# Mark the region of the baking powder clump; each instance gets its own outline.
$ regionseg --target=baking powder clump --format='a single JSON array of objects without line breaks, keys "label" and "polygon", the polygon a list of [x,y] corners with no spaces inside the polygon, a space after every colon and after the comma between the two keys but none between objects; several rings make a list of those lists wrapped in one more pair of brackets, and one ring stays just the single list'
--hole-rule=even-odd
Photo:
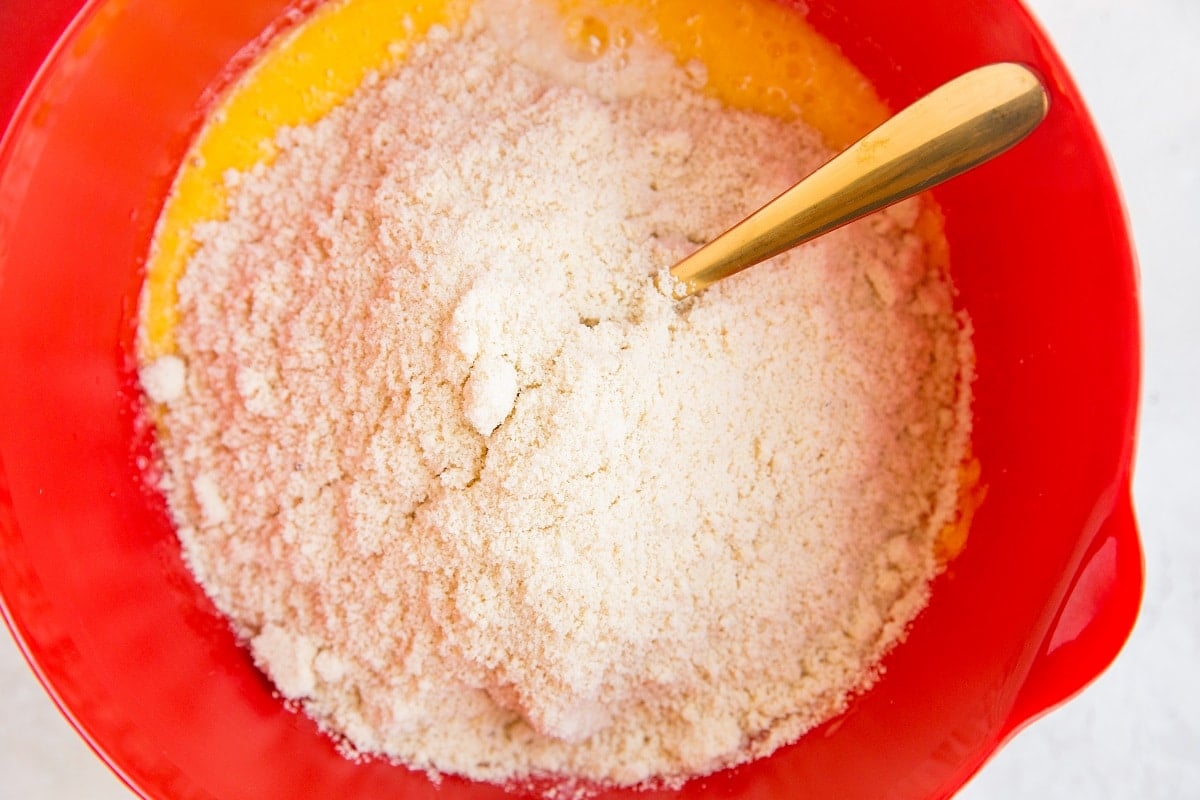
[{"label": "baking powder clump", "polygon": [[677,304],[655,288],[655,275],[814,168],[828,155],[807,126],[723,108],[699,90],[696,77],[644,42],[586,64],[527,31],[537,16],[485,1],[460,34],[435,33],[391,76],[374,78],[319,123],[279,133],[277,160],[235,177],[227,219],[197,226],[198,248],[179,284],[178,355],[141,373],[159,414],[167,493],[189,564],[280,690],[357,751],[381,753],[421,768],[495,781],[549,774],[618,785],[677,780],[766,754],[843,709],[927,599],[936,532],[955,515],[956,473],[967,445],[970,345],[945,276],[926,266],[911,204],[847,227]]}]

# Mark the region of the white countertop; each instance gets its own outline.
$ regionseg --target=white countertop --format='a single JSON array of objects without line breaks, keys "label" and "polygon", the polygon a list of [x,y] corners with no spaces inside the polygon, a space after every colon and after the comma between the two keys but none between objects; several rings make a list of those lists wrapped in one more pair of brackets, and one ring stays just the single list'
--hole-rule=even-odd
[{"label": "white countertop", "polygon": [[[1080,85],[1115,162],[1127,200],[1141,263],[1145,344],[1142,418],[1134,492],[1146,556],[1147,582],[1142,615],[1128,645],[1114,666],[1080,697],[1021,732],[958,796],[964,800],[1031,798],[1174,800],[1200,796],[1200,681],[1192,676],[1200,665],[1200,464],[1200,247],[1200,2],[1189,0],[1025,0],[1043,22]],[[132,795],[109,772],[62,719],[35,680],[8,636],[0,633],[0,797],[25,800],[128,800]]]}]

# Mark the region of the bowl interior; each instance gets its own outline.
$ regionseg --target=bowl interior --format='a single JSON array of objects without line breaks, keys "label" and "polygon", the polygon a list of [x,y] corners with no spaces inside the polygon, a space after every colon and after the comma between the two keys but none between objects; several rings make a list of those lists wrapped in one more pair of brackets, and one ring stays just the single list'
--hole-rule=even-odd
[{"label": "bowl interior", "polygon": [[[154,0],[90,2],[61,40],[17,110],[0,146],[0,597],[7,622],[58,705],[119,775],[149,798],[501,797],[499,789],[446,778],[441,786],[382,760],[353,765],[305,717],[284,709],[185,568],[161,497],[139,477],[154,438],[142,418],[131,353],[146,249],[171,180],[214,90],[246,63],[249,45],[293,19],[300,5],[286,0],[177,0],[169,13]],[[688,784],[683,795],[792,796],[800,785],[816,797],[942,797],[951,793],[1023,722],[1077,691],[1107,665],[1129,632],[1141,592],[1140,551],[1127,497],[1138,371],[1136,278],[1127,229],[1109,166],[1078,94],[1043,35],[1015,0],[965,4],[942,0],[880,5],[869,0],[810,0],[799,8],[866,73],[895,108],[959,73],[992,60],[1022,60],[1043,73],[1053,96],[1045,124],[1013,152],[934,192],[944,209],[959,303],[973,318],[978,362],[973,446],[988,490],[963,553],[936,583],[933,601],[886,663],[886,677],[842,716],[770,758]],[[81,0],[46,0],[42,12],[64,19]]]}]

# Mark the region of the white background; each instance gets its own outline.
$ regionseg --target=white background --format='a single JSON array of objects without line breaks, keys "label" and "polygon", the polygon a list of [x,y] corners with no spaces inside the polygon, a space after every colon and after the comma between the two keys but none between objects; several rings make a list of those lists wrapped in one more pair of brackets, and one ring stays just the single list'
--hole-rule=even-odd
[{"label": "white background", "polygon": [[[1200,798],[1200,676],[1200,573],[1200,416],[1194,409],[1200,398],[1200,108],[1200,0],[1026,0],[1052,37],[1081,87],[1114,160],[1126,196],[1141,262],[1145,347],[1142,419],[1134,492],[1146,552],[1147,584],[1143,613],[1128,646],[1114,666],[1080,697],[1028,728],[993,759],[960,795],[960,800],[998,800],[1011,798],[1132,799]],[[27,800],[128,800],[132,796],[99,762],[54,709],[7,636],[0,633],[0,797]]]}]

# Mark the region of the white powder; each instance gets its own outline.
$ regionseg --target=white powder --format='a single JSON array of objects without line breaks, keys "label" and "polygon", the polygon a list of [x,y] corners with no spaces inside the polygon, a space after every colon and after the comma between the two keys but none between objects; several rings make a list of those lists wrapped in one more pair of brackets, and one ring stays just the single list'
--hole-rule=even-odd
[{"label": "white powder", "polygon": [[182,397],[185,388],[186,366],[182,359],[173,355],[165,355],[144,366],[139,373],[140,381],[147,396],[156,403],[165,403],[172,402]]},{"label": "white powder", "polygon": [[159,400],[168,496],[190,565],[281,691],[357,750],[384,753],[417,767],[497,781],[547,773],[617,784],[679,779],[765,754],[841,710],[927,599],[934,536],[955,513],[956,471],[967,446],[970,348],[945,278],[926,267],[910,204],[831,234],[677,305],[654,288],[654,275],[815,167],[827,155],[806,126],[725,110],[696,90],[698,76],[642,42],[586,65],[528,29],[531,12],[488,1],[459,38],[437,31],[394,77],[374,78],[319,124],[280,133],[278,161],[231,179],[230,218],[198,228],[199,249],[179,285],[179,364],[144,369],[146,391]]}]

